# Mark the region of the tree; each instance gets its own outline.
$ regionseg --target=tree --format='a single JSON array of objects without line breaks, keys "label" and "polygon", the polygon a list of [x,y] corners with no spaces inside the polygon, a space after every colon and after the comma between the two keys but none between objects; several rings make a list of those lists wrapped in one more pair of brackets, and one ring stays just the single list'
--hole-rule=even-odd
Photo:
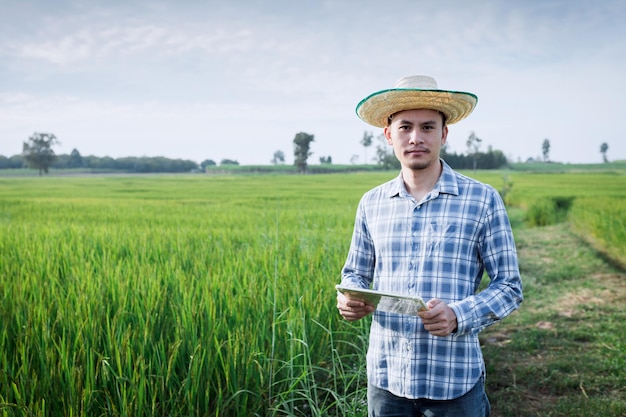
[{"label": "tree", "polygon": [[507,165],[508,163],[507,159],[503,152],[499,150],[494,150],[491,145],[488,148],[487,152],[479,152],[473,155],[451,153],[446,149],[442,148],[441,153],[441,158],[445,160],[449,165],[455,169],[471,169],[475,166],[475,169],[497,169]]},{"label": "tree", "polygon": [[479,151],[482,139],[476,136],[474,132],[472,131],[469,136],[466,142],[466,145],[468,149],[468,155],[472,155],[473,165],[473,170],[476,170],[477,166]]},{"label": "tree", "polygon": [[320,164],[332,164],[332,158],[329,154],[329,156],[322,156],[319,158],[320,162]]},{"label": "tree", "polygon": [[307,166],[307,160],[310,155],[312,155],[312,152],[310,152],[310,143],[314,141],[314,135],[309,134],[307,133],[301,132],[297,133],[293,141],[294,145],[294,164],[298,169],[299,173],[305,173]]},{"label": "tree", "polygon": [[70,155],[68,163],[69,167],[74,168],[78,168],[83,167],[84,163],[82,157],[77,149],[73,149]]},{"label": "tree", "polygon": [[367,147],[368,147],[372,145],[373,133],[371,132],[365,131],[362,139],[360,143],[364,148],[364,161],[366,165],[368,160],[367,157]]},{"label": "tree", "polygon": [[29,139],[28,143],[26,142],[23,143],[23,150],[22,154],[27,165],[38,170],[41,177],[42,172],[47,174],[49,168],[57,157],[51,147],[56,144],[60,143],[54,134],[46,133],[34,133]]},{"label": "tree", "polygon": [[606,154],[607,152],[609,147],[607,143],[605,142],[601,144],[600,151],[603,157],[603,161],[604,163],[608,163],[608,159]]},{"label": "tree", "polygon": [[239,165],[239,162],[235,160],[227,159],[222,159],[220,163],[220,165]]},{"label": "tree", "polygon": [[217,165],[215,161],[211,159],[207,159],[203,161],[202,161],[200,165],[201,169],[206,170],[206,167],[211,166],[215,166]]},{"label": "tree", "polygon": [[384,134],[381,133],[377,138],[380,143],[377,147],[376,151],[377,157],[376,156],[377,164],[383,166],[384,169],[396,169],[400,168],[400,163],[393,152],[389,151],[390,147]]},{"label": "tree", "polygon": [[22,168],[24,164],[23,160],[21,155],[15,155],[11,157],[8,158],[4,156],[0,155],[0,169]]},{"label": "tree", "polygon": [[276,165],[280,163],[281,164],[283,164],[285,161],[285,156],[283,151],[279,150],[277,150],[276,152],[275,150],[273,157],[271,161],[272,164]]},{"label": "tree", "polygon": [[549,139],[545,138],[543,142],[542,147],[543,158],[544,162],[548,162],[549,160],[550,143]]}]

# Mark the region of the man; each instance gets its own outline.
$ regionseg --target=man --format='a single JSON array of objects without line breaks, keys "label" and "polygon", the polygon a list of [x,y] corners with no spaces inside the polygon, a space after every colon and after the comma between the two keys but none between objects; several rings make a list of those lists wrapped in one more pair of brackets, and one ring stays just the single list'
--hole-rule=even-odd
[{"label": "man", "polygon": [[[360,102],[356,110],[359,117],[373,126],[382,127],[387,141],[401,163],[401,171],[398,177],[365,193],[358,206],[351,245],[342,274],[342,285],[419,296],[427,301],[429,309],[413,316],[378,311],[373,306],[338,293],[337,297],[339,313],[347,320],[358,320],[373,312],[367,361],[369,415],[373,417],[394,416],[490,416],[490,406],[484,390],[485,367],[477,335],[482,329],[502,319],[518,308],[523,298],[515,245],[507,213],[496,189],[457,173],[440,158],[441,147],[447,142],[448,125],[466,118],[476,106],[477,97],[471,93],[440,90],[432,77],[412,76],[399,80],[393,88],[374,93]],[[484,270],[490,276],[489,286],[477,293]]]}]

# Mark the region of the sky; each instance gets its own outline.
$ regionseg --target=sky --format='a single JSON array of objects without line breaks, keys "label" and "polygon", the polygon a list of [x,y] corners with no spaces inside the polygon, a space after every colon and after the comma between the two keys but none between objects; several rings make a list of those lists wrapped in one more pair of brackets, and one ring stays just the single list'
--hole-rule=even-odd
[{"label": "sky", "polygon": [[383,130],[368,125],[355,115],[356,103],[373,92],[392,87],[396,80],[406,75],[431,75],[442,89],[466,91],[478,95],[478,105],[470,117],[449,127],[448,151],[467,153],[466,140],[473,131],[481,140],[481,150],[499,149],[513,162],[543,157],[542,143],[549,139],[549,159],[566,163],[602,163],[601,144],[608,143],[608,160],[626,160],[626,2],[622,0],[475,0],[424,1],[420,0],[220,0],[190,1],[0,0],[0,155],[15,156],[33,133],[53,133],[61,143],[53,148],[57,154],[70,154],[75,148],[82,156],[160,156],[197,161],[232,159],[243,165],[270,163],[276,151],[283,151],[286,163],[293,163],[294,137],[299,131],[314,135],[309,164],[319,163],[319,158],[331,156],[333,163],[372,163],[378,140],[368,149],[359,144],[366,131],[379,137]]}]

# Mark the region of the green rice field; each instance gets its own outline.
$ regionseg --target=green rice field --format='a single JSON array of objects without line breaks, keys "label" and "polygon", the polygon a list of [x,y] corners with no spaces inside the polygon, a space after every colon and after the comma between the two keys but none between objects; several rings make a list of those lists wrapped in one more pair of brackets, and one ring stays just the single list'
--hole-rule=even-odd
[{"label": "green rice field", "polygon": [[[366,416],[364,355],[367,345],[368,320],[348,324],[336,312],[334,291],[348,249],[357,202],[365,191],[397,175],[393,172],[312,175],[193,175],[18,177],[0,180],[0,416]],[[550,174],[503,172],[467,173],[502,189],[509,183],[505,196],[515,231],[562,221],[601,255],[617,265],[626,265],[626,175],[621,172]]]}]

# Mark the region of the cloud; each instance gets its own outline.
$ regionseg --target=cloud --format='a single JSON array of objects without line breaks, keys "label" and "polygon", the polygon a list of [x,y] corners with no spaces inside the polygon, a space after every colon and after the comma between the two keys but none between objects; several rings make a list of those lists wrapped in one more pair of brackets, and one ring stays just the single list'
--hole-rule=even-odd
[{"label": "cloud", "polygon": [[98,64],[109,58],[122,59],[148,53],[158,58],[187,53],[221,54],[242,53],[253,48],[251,30],[241,30],[234,32],[227,32],[218,28],[211,32],[197,28],[189,28],[185,31],[177,28],[145,24],[141,26],[128,21],[125,25],[110,26],[106,24],[87,28],[80,28],[74,31],[53,36],[43,34],[11,45],[5,42],[3,50],[14,59],[33,59],[61,67],[67,67],[82,64]]}]

